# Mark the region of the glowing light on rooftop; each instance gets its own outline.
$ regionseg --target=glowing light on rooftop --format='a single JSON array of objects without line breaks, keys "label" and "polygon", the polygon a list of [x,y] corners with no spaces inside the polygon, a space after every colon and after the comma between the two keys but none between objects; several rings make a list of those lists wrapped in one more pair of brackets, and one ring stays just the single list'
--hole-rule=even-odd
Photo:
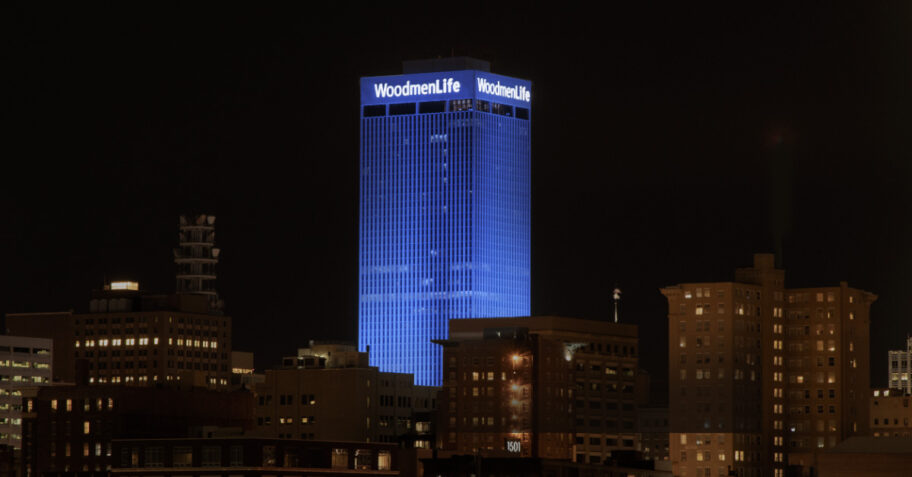
[{"label": "glowing light on rooftop", "polygon": [[128,281],[119,281],[115,282],[110,282],[110,290],[123,290],[138,291],[139,287],[138,282]]}]

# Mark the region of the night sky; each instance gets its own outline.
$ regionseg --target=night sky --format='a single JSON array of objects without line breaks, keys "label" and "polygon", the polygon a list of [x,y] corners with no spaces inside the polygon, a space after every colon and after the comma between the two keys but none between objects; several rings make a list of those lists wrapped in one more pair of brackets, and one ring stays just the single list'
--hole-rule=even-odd
[{"label": "night sky", "polygon": [[518,1],[493,10],[483,2],[432,2],[410,8],[396,1],[318,9],[287,10],[191,3],[170,10],[157,3],[101,6],[1,6],[4,132],[0,192],[0,312],[85,311],[90,293],[111,279],[136,278],[145,290],[172,292],[178,215],[190,211],[217,215],[217,244],[222,250],[217,287],[234,321],[234,349],[256,351],[258,368],[268,367],[311,339],[355,340],[357,328],[358,77],[401,73],[401,60],[468,55],[492,61],[492,72],[533,80],[532,313],[609,319],[611,288],[623,289],[622,321],[641,324],[642,366],[660,378],[667,368],[666,303],[657,288],[682,282],[732,280],[735,266],[749,266],[752,252],[782,250],[788,286],[827,286],[842,281],[880,295],[872,310],[872,385],[886,384],[886,350],[900,348],[912,327],[912,67],[912,4],[899,2],[842,9],[827,4],[732,6],[723,8],[636,6],[607,11],[538,9]]}]

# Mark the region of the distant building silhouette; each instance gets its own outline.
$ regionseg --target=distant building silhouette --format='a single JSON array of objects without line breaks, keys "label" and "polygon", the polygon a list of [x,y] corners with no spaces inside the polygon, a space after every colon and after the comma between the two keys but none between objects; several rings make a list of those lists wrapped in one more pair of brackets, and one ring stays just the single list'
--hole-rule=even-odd
[{"label": "distant building silhouette", "polygon": [[220,249],[215,247],[215,216],[201,214],[193,216],[182,215],[179,219],[179,246],[174,249],[174,261],[177,267],[176,284],[176,291],[178,295],[187,294],[202,295],[206,297],[212,311],[220,311],[223,307],[216,290],[216,267],[219,259]]}]

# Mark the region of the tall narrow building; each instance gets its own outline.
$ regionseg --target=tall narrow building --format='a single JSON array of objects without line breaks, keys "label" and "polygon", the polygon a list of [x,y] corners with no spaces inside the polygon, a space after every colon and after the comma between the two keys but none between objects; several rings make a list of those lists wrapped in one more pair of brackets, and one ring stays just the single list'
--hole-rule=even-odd
[{"label": "tall narrow building", "polygon": [[221,310],[221,304],[216,289],[216,268],[220,251],[215,245],[215,216],[202,214],[194,216],[180,215],[179,246],[174,249],[174,259],[177,267],[176,284],[176,293],[181,294],[205,295],[212,311]]},{"label": "tall narrow building", "polygon": [[699,476],[718,475],[767,476],[782,477],[790,467],[810,476],[817,464],[817,454],[852,436],[866,434],[868,426],[868,387],[869,308],[876,295],[841,284],[833,287],[785,289],[785,271],[775,268],[773,254],[755,254],[753,267],[736,269],[734,282],[685,283],[661,289],[669,304],[669,349],[670,453],[675,475]]},{"label": "tall narrow building", "polygon": [[487,62],[466,58],[405,62],[403,75],[361,78],[361,98],[359,270],[359,350],[370,351],[370,362],[385,371],[415,374],[417,385],[441,385],[442,350],[430,341],[447,338],[447,319],[530,315],[530,149],[531,85],[528,81],[492,74]]},{"label": "tall narrow building", "polygon": [[912,337],[907,337],[905,350],[890,350],[888,354],[889,368],[888,372],[889,388],[894,389],[901,389],[906,394],[912,394]]}]

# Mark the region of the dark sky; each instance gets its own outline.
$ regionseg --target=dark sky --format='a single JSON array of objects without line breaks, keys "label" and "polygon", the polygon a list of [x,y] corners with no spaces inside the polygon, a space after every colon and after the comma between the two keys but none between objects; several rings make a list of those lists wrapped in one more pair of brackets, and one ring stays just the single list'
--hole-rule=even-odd
[{"label": "dark sky", "polygon": [[0,307],[8,312],[86,309],[90,291],[112,278],[137,278],[144,289],[172,291],[178,213],[195,210],[216,214],[222,257],[218,287],[235,322],[234,347],[258,352],[258,366],[267,366],[310,339],[356,339],[358,77],[399,72],[401,60],[464,54],[490,60],[494,72],[533,80],[533,312],[608,319],[614,284],[624,290],[622,320],[641,324],[645,368],[662,376],[667,362],[666,305],[657,288],[685,281],[731,280],[734,267],[750,265],[751,253],[783,247],[788,286],[834,285],[843,280],[881,296],[872,309],[872,383],[885,384],[886,350],[900,347],[912,327],[912,187],[912,67],[912,4],[900,2],[842,8],[819,2],[699,7],[693,5],[612,7],[610,11],[537,9],[519,1],[492,10],[485,2],[431,2],[415,8],[392,2],[313,9],[290,10],[193,3],[174,8],[133,3],[100,7],[15,5],[2,7],[3,164],[0,185]]}]

